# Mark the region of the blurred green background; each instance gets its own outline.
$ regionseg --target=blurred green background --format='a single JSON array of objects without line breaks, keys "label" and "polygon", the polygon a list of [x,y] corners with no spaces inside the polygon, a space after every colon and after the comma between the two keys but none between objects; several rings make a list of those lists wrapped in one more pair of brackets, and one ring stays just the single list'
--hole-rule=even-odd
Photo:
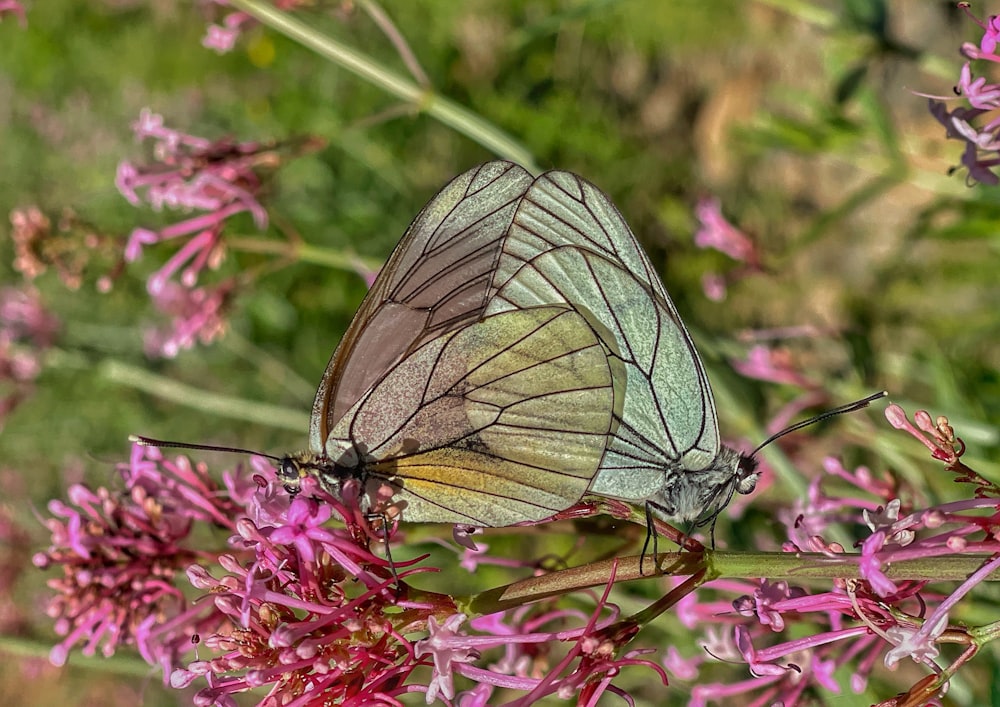
[{"label": "blurred green background", "polygon": [[[506,2],[421,0],[383,6],[440,94],[468,108],[524,146],[539,167],[575,170],[611,195],[658,267],[711,369],[725,438],[760,440],[768,417],[800,390],[739,378],[727,361],[746,354],[746,331],[811,325],[820,335],[778,342],[798,369],[840,402],[885,387],[895,402],[947,415],[970,447],[969,465],[993,476],[1000,405],[997,256],[1000,191],[946,174],[961,155],[914,91],[947,96],[959,77],[961,41],[979,41],[974,26],[949,2],[679,2],[584,0]],[[143,330],[157,322],[144,281],[176,248],[152,247],[103,294],[95,291],[133,227],[168,224],[182,216],[132,208],[114,188],[115,167],[122,159],[149,160],[129,129],[144,106],[164,115],[169,127],[212,139],[271,140],[310,136],[325,139],[325,148],[283,164],[265,188],[275,247],[296,238],[334,255],[382,261],[422,205],[452,176],[498,155],[309,50],[259,25],[247,30],[234,51],[222,57],[199,44],[217,9],[202,3],[52,0],[29,3],[26,29],[9,16],[0,23],[0,213],[34,204],[55,220],[67,209],[107,239],[107,248],[92,250],[80,290],[70,292],[51,269],[34,283],[62,325],[29,397],[0,422],[0,498],[26,537],[6,544],[2,565],[13,589],[0,613],[12,653],[35,657],[53,634],[44,614],[44,577],[27,563],[47,539],[34,514],[73,481],[107,484],[114,463],[127,458],[129,433],[282,452],[305,447],[307,411],[325,364],[366,290],[361,277],[347,269],[230,248],[218,273],[203,273],[202,284],[256,269],[260,274],[231,303],[226,337],[166,360],[143,355]],[[159,676],[122,660],[119,674],[92,670],[76,655],[64,671],[33,658],[0,661],[0,701],[4,704],[185,704],[189,698],[162,689]],[[872,412],[818,431],[800,460],[844,453],[911,474],[936,471],[918,447]],[[764,268],[733,283],[724,302],[710,302],[701,291],[702,274],[737,267],[723,255],[694,247],[694,203],[707,194],[719,197],[728,218],[756,239]],[[300,14],[316,27],[405,76],[398,53],[359,4],[318,2]],[[281,406],[304,420],[300,430],[245,422],[206,409],[183,385],[213,395]],[[0,224],[0,274],[4,285],[21,285],[5,223]],[[175,396],[150,393],[127,378],[131,369],[160,377]],[[260,238],[248,217],[232,222],[226,237]],[[751,505],[777,504],[795,490],[775,488]],[[895,690],[858,697],[845,692],[836,704],[865,704]],[[948,492],[948,478],[927,480],[928,495]],[[684,699],[685,686],[671,685],[671,698]],[[25,674],[32,677],[32,696],[24,695]],[[999,7],[974,7],[980,17]]]}]

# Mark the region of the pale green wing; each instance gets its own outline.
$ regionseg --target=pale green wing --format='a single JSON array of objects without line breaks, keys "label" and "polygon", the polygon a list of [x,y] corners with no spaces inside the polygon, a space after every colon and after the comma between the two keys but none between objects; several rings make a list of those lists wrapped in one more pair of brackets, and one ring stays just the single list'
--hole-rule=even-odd
[{"label": "pale green wing", "polygon": [[616,398],[612,365],[589,324],[571,307],[559,306],[514,310],[487,317],[482,321],[434,338],[402,360],[346,413],[331,431],[325,450],[331,459],[360,452],[368,474],[393,486],[405,520],[462,523],[486,526],[504,526],[524,521],[541,520],[576,503],[586,491],[601,462],[615,416]]},{"label": "pale green wing", "polygon": [[538,178],[521,200],[497,267],[488,313],[564,302],[574,307],[590,321],[611,352],[625,363],[627,384],[623,410],[592,489],[597,494],[642,501],[662,488],[668,471],[695,471],[710,467],[719,455],[720,445],[714,401],[705,371],[688,333],[659,278],[619,212],[601,191],[575,174],[554,171]]}]

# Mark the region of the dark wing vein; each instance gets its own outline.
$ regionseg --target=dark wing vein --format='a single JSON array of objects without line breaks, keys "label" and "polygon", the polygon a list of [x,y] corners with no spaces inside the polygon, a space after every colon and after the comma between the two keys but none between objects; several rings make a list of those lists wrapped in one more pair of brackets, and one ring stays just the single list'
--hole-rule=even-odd
[{"label": "dark wing vein", "polygon": [[329,431],[352,406],[403,357],[428,340],[454,330],[481,317],[486,304],[490,279],[518,202],[533,180],[525,170],[511,163],[497,162],[480,166],[456,178],[426,205],[410,226],[383,269],[328,364],[315,398],[310,428],[310,448],[321,453]]}]

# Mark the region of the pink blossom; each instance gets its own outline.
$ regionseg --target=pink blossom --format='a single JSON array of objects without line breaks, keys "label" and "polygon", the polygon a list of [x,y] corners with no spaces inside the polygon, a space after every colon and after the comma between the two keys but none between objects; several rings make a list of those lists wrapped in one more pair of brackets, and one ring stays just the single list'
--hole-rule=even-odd
[{"label": "pink blossom", "polygon": [[995,56],[995,52],[998,39],[1000,36],[1000,17],[991,14],[984,23],[971,13],[968,2],[961,2],[957,5],[964,10],[965,14],[983,29],[984,33],[980,43],[980,49],[982,53],[978,58],[988,58],[996,61],[1000,61],[1000,57]]},{"label": "pink blossom", "polygon": [[695,213],[701,227],[696,233],[694,239],[695,244],[701,248],[712,248],[719,251],[740,262],[752,262],[755,258],[754,245],[750,239],[726,220],[721,211],[720,200],[704,198],[698,202]]},{"label": "pink blossom", "polygon": [[0,383],[3,391],[0,395],[0,429],[4,419],[33,393],[35,380],[42,372],[44,352],[53,345],[61,325],[42,303],[39,293],[32,287],[14,288],[0,288]]},{"label": "pink blossom", "polygon": [[191,545],[191,531],[195,524],[232,525],[238,512],[207,476],[205,468],[192,466],[185,456],[168,461],[154,449],[135,446],[130,464],[118,467],[125,486],[119,493],[103,488],[94,491],[79,485],[70,488],[70,504],[54,501],[48,506],[52,517],[45,522],[53,536],[49,550],[34,558],[37,567],[62,569],[62,576],[48,581],[55,594],[46,609],[64,640],[52,650],[51,661],[62,665],[74,645],[83,644],[83,654],[91,655],[100,649],[107,657],[123,646],[135,646],[150,663],[160,665],[168,672],[176,666],[182,654],[191,649],[191,636],[218,628],[221,619],[207,605],[189,606],[177,581],[199,552]]},{"label": "pink blossom", "polygon": [[10,13],[17,17],[20,25],[23,29],[27,27],[27,22],[26,13],[21,3],[16,0],[0,0],[0,19],[1,21],[4,13]]},{"label": "pink blossom", "polygon": [[208,26],[205,36],[202,41],[203,46],[207,48],[215,51],[219,54],[227,53],[232,50],[239,35],[239,29],[221,26],[212,24]]},{"label": "pink blossom", "polygon": [[464,638],[466,634],[458,631],[467,618],[464,614],[456,614],[449,617],[441,625],[433,616],[428,619],[428,637],[417,642],[414,647],[416,656],[431,655],[434,663],[434,672],[426,694],[427,705],[433,703],[439,694],[449,701],[455,696],[452,678],[452,663],[470,663],[478,658],[478,653],[465,644]]},{"label": "pink blossom", "polygon": [[892,668],[904,657],[909,656],[916,662],[921,663],[933,661],[940,652],[936,642],[948,625],[948,613],[935,614],[935,619],[933,623],[925,622],[921,628],[912,627],[898,624],[887,629],[887,636],[896,645],[885,653],[885,666]]},{"label": "pink blossom", "polygon": [[813,383],[793,366],[790,357],[782,349],[774,349],[758,345],[751,348],[746,357],[745,361],[733,361],[733,366],[740,374],[750,378],[778,383],[788,384],[806,388],[814,387]]},{"label": "pink blossom", "polygon": [[[958,106],[949,111],[944,102],[930,99],[930,113],[946,127],[946,138],[960,140],[965,142],[960,164],[967,170],[967,180],[971,183],[977,182],[992,185],[1000,184],[1000,179],[995,170],[1000,164],[1000,120],[993,114],[1000,103],[1000,85],[987,82],[984,77],[973,78],[971,63],[967,61],[960,70],[955,92],[967,101],[971,107]],[[982,28],[983,34],[979,46],[969,43],[962,44],[961,51],[968,59],[1000,62],[1000,55],[996,54],[997,40],[1000,35],[1000,18],[993,14],[984,22],[971,14],[968,3],[958,3],[973,21]]]},{"label": "pink blossom", "polygon": [[125,198],[135,206],[146,200],[155,210],[198,211],[202,213],[155,231],[142,227],[135,229],[128,239],[125,255],[129,262],[138,259],[144,247],[168,241],[185,239],[180,249],[150,281],[151,292],[162,288],[166,280],[180,272],[183,285],[192,288],[203,269],[217,267],[223,256],[221,234],[227,220],[243,212],[251,213],[257,228],[265,229],[269,218],[257,197],[263,185],[262,168],[273,162],[273,147],[259,143],[238,143],[223,139],[215,142],[167,128],[162,117],[144,108],[133,127],[138,139],[153,139],[156,163],[142,167],[126,161],[119,164],[115,180],[116,185]]},{"label": "pink blossom", "polygon": [[209,287],[188,289],[168,280],[154,294],[153,302],[157,309],[169,318],[169,324],[146,331],[145,338],[145,350],[149,356],[175,357],[180,351],[192,348],[196,343],[209,344],[225,332],[227,324],[225,316],[235,285],[232,281]]}]

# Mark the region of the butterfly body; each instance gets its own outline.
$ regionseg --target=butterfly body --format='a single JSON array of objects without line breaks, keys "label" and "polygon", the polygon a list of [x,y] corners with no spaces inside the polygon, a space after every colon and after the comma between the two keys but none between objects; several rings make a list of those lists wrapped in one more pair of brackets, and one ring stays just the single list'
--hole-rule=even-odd
[{"label": "butterfly body", "polygon": [[309,452],[285,458],[279,475],[290,489],[309,473],[336,496],[347,478],[391,491],[404,520],[499,526],[543,519],[575,504],[586,492],[642,504],[666,518],[694,524],[711,521],[735,493],[750,493],[756,481],[755,460],[720,444],[714,402],[701,360],[662,283],[614,205],[594,186],[570,172],[550,172],[536,179],[515,164],[495,161],[468,171],[446,186],[415,219],[380,274],[328,366],[312,409]]}]

